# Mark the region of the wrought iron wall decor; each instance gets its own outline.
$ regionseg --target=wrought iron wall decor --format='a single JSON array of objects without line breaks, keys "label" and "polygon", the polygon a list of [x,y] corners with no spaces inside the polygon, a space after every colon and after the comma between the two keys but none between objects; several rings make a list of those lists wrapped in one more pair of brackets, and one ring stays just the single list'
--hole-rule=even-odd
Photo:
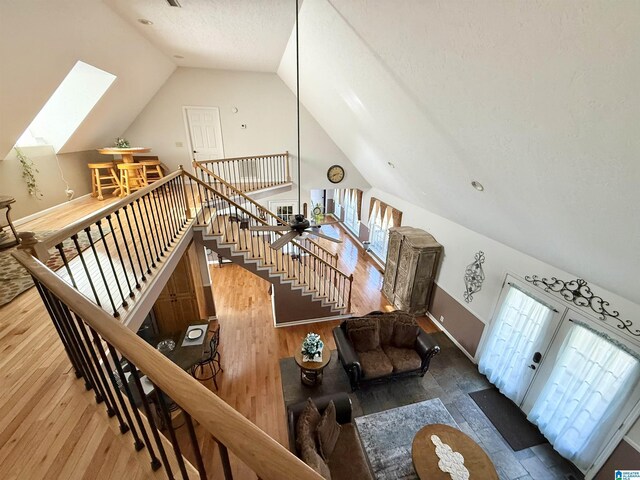
[{"label": "wrought iron wall decor", "polygon": [[465,271],[464,280],[466,289],[463,295],[466,302],[469,303],[473,300],[473,294],[474,294],[481,290],[482,284],[485,278],[485,275],[482,266],[485,260],[485,255],[483,251],[478,251],[475,256],[475,261],[466,267]]},{"label": "wrought iron wall decor", "polygon": [[525,276],[525,280],[539,287],[544,288],[545,291],[558,293],[567,301],[584,308],[588,307],[597,314],[599,319],[603,321],[608,317],[618,322],[617,327],[622,330],[625,330],[636,337],[640,337],[640,330],[633,327],[633,322],[629,320],[620,319],[620,313],[615,310],[608,311],[609,303],[593,293],[585,280],[579,279],[568,281],[563,281],[553,277],[550,279],[544,278],[540,278],[536,275]]}]

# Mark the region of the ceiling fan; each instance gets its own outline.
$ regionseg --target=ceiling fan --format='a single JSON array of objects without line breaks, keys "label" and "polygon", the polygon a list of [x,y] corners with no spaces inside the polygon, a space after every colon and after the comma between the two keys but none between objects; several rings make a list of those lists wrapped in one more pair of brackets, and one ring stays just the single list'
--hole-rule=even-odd
[{"label": "ceiling fan", "polygon": [[[276,225],[250,226],[248,230],[255,231],[264,231],[287,232],[270,244],[270,247],[275,250],[279,249],[297,237],[315,236],[329,240],[340,244],[342,240],[324,234],[319,231],[321,226],[337,223],[338,222],[323,222],[313,224],[300,213],[294,215],[294,220],[287,225]],[[296,90],[297,112],[297,164],[298,168],[297,172],[298,178],[298,208],[300,208],[301,200],[301,191],[300,172],[301,168],[300,153],[300,111],[299,60],[298,27],[299,23],[298,18],[298,0],[296,0],[296,21],[295,25],[296,35]]]}]

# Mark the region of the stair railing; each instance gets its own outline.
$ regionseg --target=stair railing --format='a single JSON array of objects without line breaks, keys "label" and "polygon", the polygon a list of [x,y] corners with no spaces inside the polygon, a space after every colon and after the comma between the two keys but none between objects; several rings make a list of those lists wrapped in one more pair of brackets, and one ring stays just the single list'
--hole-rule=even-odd
[{"label": "stair railing", "polygon": [[194,161],[194,165],[201,166],[213,172],[219,178],[223,179],[240,191],[247,192],[268,188],[291,182],[288,151],[283,153],[265,155]]},{"label": "stair railing", "polygon": [[[104,404],[108,416],[117,418],[121,434],[126,435],[130,433],[135,450],[146,449],[152,471],[163,467],[169,479],[180,473],[181,478],[191,478],[196,466],[200,478],[222,478],[232,480],[233,476],[229,456],[231,452],[264,480],[279,480],[286,478],[319,480],[323,478],[285,448],[157,350],[143,340],[25,251],[17,251],[13,255],[30,273],[48,312],[77,378],[84,380],[86,389],[94,392],[96,403]],[[194,425],[194,419],[217,444],[223,473],[207,471]],[[168,406],[171,400],[182,409],[189,435],[190,449],[183,451],[177,439]],[[171,444],[164,439],[142,383],[147,383],[155,392],[159,407],[159,415],[167,429]]]},{"label": "stair railing", "polygon": [[174,172],[118,201],[70,224],[52,235],[23,246],[28,249],[41,261],[57,271],[58,276],[116,317],[140,297],[145,287],[166,261],[191,224],[191,207],[187,202],[182,170]]},{"label": "stair railing", "polygon": [[236,244],[239,251],[245,251],[262,266],[274,268],[276,272],[286,275],[286,279],[295,281],[306,290],[310,291],[334,304],[336,308],[350,310],[353,275],[348,275],[307,248],[296,242],[291,242],[278,251],[269,246],[277,238],[284,234],[280,232],[251,231],[251,226],[263,226],[270,225],[266,216],[250,208],[257,205],[252,201],[248,204],[241,205],[217,190],[210,184],[185,171],[185,176],[191,180],[187,185],[191,203],[201,207],[196,217],[197,224],[207,228],[209,234],[221,235],[224,241]]},{"label": "stair railing", "polygon": [[[209,185],[218,191],[224,196],[231,199],[238,199],[238,203],[242,203],[246,209],[256,216],[264,220],[270,225],[287,225],[288,222],[258,203],[250,197],[219,176],[208,168],[201,162],[194,162],[193,164],[196,174],[201,181]],[[338,254],[331,252],[312,239],[306,238],[301,241],[296,239],[292,244],[306,248],[321,259],[335,267],[337,266],[338,260]]]}]

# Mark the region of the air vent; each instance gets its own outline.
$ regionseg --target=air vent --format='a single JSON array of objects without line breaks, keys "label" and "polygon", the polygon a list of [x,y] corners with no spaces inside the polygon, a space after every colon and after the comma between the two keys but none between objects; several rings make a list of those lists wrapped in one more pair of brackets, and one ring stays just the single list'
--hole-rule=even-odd
[{"label": "air vent", "polygon": [[175,7],[180,7],[181,9],[181,6],[177,0],[167,0],[167,2],[170,6]]}]

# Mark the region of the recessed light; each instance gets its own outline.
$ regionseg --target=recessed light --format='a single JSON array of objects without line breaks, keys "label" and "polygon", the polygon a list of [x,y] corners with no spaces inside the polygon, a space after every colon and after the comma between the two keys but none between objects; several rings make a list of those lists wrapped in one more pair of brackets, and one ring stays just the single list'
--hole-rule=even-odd
[{"label": "recessed light", "polygon": [[395,165],[391,162],[387,162],[388,164],[391,168],[395,168]]},{"label": "recessed light", "polygon": [[153,25],[153,22],[147,19],[138,19],[137,21],[142,24],[145,25]]},{"label": "recessed light", "polygon": [[480,191],[484,191],[484,189],[483,185],[479,182],[474,180],[474,181],[471,182],[471,184],[476,190]]},{"label": "recessed light", "polygon": [[184,59],[184,56],[180,55],[173,55],[174,58],[179,59]]}]

